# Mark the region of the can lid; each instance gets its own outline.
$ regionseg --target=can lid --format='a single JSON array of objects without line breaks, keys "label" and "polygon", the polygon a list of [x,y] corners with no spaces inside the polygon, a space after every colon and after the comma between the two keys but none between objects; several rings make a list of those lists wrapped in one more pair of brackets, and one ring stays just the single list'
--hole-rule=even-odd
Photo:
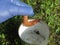
[{"label": "can lid", "polygon": [[25,42],[30,44],[34,44],[39,45],[37,44],[43,45],[47,45],[48,41],[49,33],[49,29],[47,25],[47,24],[40,20],[40,22],[38,22],[38,23],[34,25],[29,27],[25,26],[22,24],[21,25],[19,28],[18,34],[19,32],[19,37]]}]

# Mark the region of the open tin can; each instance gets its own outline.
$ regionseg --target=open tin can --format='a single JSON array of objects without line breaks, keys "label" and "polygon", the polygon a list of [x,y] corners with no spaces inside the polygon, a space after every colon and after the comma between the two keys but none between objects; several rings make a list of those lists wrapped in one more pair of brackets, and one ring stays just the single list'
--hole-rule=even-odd
[{"label": "open tin can", "polygon": [[[24,26],[22,22],[21,27],[20,25],[19,29],[18,33],[20,38],[25,42],[30,44],[39,45],[47,45],[48,41],[49,33],[49,29],[46,23],[40,20],[39,22],[32,26],[27,27],[29,26]],[[27,21],[33,21],[35,19],[30,19]]]}]

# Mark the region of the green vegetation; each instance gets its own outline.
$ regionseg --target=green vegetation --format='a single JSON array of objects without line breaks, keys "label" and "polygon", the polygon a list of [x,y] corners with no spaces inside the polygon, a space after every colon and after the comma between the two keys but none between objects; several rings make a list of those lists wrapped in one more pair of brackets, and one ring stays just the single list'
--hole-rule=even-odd
[{"label": "green vegetation", "polygon": [[[34,10],[35,14],[36,15],[32,17],[28,17],[31,18],[40,19],[46,22],[48,25],[50,29],[50,34],[49,41],[48,45],[60,45],[60,0],[20,0],[23,1],[28,4],[32,6]],[[22,16],[16,16],[12,18],[5,22],[1,24],[0,25],[0,45],[29,45],[27,44],[20,39],[18,35],[18,28],[20,25],[22,21]]]}]

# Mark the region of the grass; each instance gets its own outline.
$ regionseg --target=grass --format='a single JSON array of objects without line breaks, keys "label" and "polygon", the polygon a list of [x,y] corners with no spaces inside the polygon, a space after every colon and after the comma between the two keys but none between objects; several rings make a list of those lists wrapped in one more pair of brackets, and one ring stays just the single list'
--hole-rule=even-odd
[{"label": "grass", "polygon": [[[27,1],[23,0],[21,0],[28,4],[32,6],[34,10],[35,16],[31,17],[28,18],[31,18],[40,19],[46,22],[48,25],[50,29],[50,34],[49,41],[48,45],[60,45],[60,0],[25,0]],[[28,44],[27,44],[20,39],[18,35],[18,28],[22,21],[22,16],[16,16],[12,18],[5,22],[1,24],[0,25],[0,45],[30,45]]]}]

